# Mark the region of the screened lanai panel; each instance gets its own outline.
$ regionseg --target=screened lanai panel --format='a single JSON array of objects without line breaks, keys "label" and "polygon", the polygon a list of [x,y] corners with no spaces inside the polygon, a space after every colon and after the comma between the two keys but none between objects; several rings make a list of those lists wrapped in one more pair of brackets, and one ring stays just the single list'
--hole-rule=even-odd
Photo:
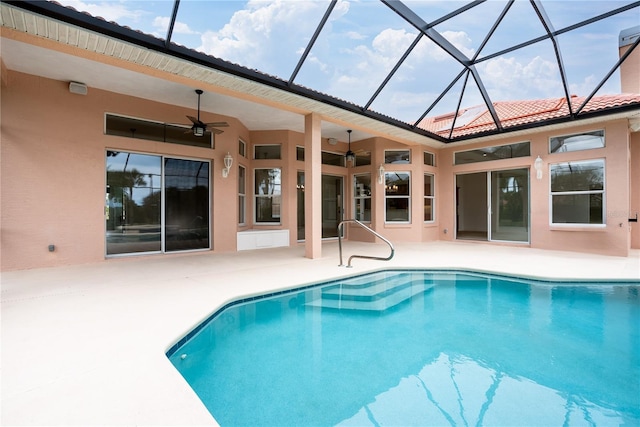
[{"label": "screened lanai panel", "polygon": [[417,35],[417,31],[380,1],[365,1],[363,2],[338,2],[329,19],[312,48],[308,59],[301,68],[296,78],[296,83],[360,105],[365,105]]},{"label": "screened lanai panel", "polygon": [[[392,77],[371,104],[370,108],[375,111],[395,117],[409,123],[413,123],[426,112],[431,105],[435,105],[429,113],[433,116],[452,112],[456,108],[460,92],[460,88],[447,91],[440,101],[441,94],[451,85],[452,81],[463,69],[462,65],[426,36],[422,36]],[[419,34],[415,29],[407,39],[412,41]]]},{"label": "screened lanai panel", "polygon": [[[572,93],[581,96],[587,96],[597,89],[597,85],[606,78],[608,73],[613,70],[612,74],[598,91],[602,94],[616,94],[621,92],[620,85],[620,76],[619,69],[613,69],[620,57],[618,48],[611,48],[617,46],[619,30],[616,30],[621,21],[629,24],[623,28],[629,28],[640,23],[640,13],[636,10],[631,10],[576,29],[558,36],[558,42],[562,50],[562,56],[570,88]],[[593,61],[591,57],[593,51],[601,52],[598,57],[598,61]],[[609,34],[609,36],[596,36],[599,34]]]},{"label": "screened lanai panel", "polygon": [[[184,41],[186,46],[251,69],[256,69],[267,74],[288,80],[329,4],[329,0],[305,0],[262,2],[181,0],[172,39],[177,43]],[[191,37],[190,33],[198,34],[198,38]]]},{"label": "screened lanai panel", "polygon": [[544,40],[510,53],[493,58],[478,64],[478,70],[492,100],[501,101],[540,99],[565,97],[565,93],[552,42],[548,40]]},{"label": "screened lanai panel", "polygon": [[479,53],[478,57],[479,61],[488,56],[520,44],[525,43],[547,34],[534,9],[529,1],[520,1],[510,2],[499,0],[501,1],[494,2],[508,8],[504,18],[500,21],[486,44]]}]

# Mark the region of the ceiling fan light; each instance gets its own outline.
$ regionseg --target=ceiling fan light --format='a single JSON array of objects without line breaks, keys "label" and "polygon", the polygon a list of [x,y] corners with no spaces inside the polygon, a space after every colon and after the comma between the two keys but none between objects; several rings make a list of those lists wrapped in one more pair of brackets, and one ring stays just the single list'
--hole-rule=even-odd
[{"label": "ceiling fan light", "polygon": [[193,131],[194,136],[198,137],[202,137],[204,135],[205,129],[202,127],[198,126],[194,126]]},{"label": "ceiling fan light", "polygon": [[350,150],[348,150],[345,155],[347,161],[351,162],[355,161],[356,156],[355,153]]}]

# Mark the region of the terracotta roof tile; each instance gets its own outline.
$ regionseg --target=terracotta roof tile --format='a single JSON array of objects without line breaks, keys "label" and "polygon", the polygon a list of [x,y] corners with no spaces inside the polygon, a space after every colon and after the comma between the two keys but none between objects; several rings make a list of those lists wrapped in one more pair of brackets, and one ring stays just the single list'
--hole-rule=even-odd
[{"label": "terracotta roof tile", "polygon": [[[493,104],[494,108],[503,128],[507,128],[569,116],[570,112],[565,98],[553,98],[549,99],[514,101],[500,101]],[[475,106],[470,108],[460,110],[456,119],[456,126],[451,134],[452,138],[470,135],[496,130],[496,126],[491,115],[486,106]],[[640,107],[640,94],[620,94],[618,95],[605,95],[594,97],[580,110],[581,114],[636,104]],[[455,115],[454,112],[436,117],[426,117],[417,127],[448,138]],[[586,97],[571,96],[571,102],[573,113],[582,106]],[[460,121],[460,117],[475,110],[477,114],[473,118]]]}]

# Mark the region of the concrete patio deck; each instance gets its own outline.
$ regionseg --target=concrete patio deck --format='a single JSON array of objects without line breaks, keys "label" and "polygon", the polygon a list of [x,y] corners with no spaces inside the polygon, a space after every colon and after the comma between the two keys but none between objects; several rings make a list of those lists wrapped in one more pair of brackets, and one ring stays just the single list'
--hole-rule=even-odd
[{"label": "concrete patio deck", "polygon": [[[411,267],[432,268],[460,268],[540,278],[640,280],[640,251],[633,251],[630,257],[612,257],[466,242],[442,242],[397,245],[395,258],[388,262],[354,259],[352,268],[338,267],[338,242],[325,242],[322,259],[305,259],[303,246],[223,254],[205,253],[119,258],[95,264],[2,273],[1,280],[2,350],[1,425],[217,425],[214,420],[166,357],[164,352],[194,326],[224,304],[237,298],[385,268]],[[344,242],[345,260],[354,253],[387,256],[386,245]]]}]

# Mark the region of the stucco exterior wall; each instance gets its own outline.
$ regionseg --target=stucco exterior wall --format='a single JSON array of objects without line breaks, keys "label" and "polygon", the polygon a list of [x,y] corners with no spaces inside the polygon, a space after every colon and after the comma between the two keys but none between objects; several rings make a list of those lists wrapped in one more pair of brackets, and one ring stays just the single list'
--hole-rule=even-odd
[{"label": "stucco exterior wall", "polygon": [[[91,88],[86,96],[70,94],[67,83],[5,70],[2,74],[2,143],[0,147],[0,196],[1,270],[10,270],[104,261],[105,257],[105,154],[107,149],[207,160],[212,164],[211,194],[212,206],[211,220],[212,250],[216,252],[236,251],[237,231],[252,229],[288,229],[290,245],[297,245],[297,172],[305,170],[305,162],[296,160],[296,146],[305,146],[304,134],[287,130],[249,132],[236,118],[202,113],[205,121],[226,121],[231,124],[215,141],[215,149],[210,149],[105,135],[105,112],[170,123],[184,123],[186,114],[195,114],[182,108]],[[530,168],[530,197],[531,239],[529,245],[536,248],[626,256],[630,247],[640,247],[640,225],[628,222],[627,215],[640,210],[640,135],[629,132],[627,119],[585,126],[566,127],[561,131],[537,131],[528,135],[438,149],[420,146],[408,146],[378,137],[352,143],[352,149],[371,151],[371,165],[352,167],[322,165],[322,173],[344,178],[344,219],[353,218],[353,174],[370,173],[372,184],[372,228],[393,242],[426,242],[439,239],[454,240],[456,223],[456,174],[519,168]],[[597,158],[606,159],[606,225],[601,227],[551,226],[549,216],[549,164]],[[411,220],[409,224],[385,223],[385,185],[377,183],[379,165],[384,163],[385,149],[410,149],[411,164],[384,164],[385,171],[411,172]],[[257,168],[282,167],[282,201],[281,224],[260,226],[253,223],[253,170]],[[453,152],[485,146],[501,145],[529,140],[532,156],[453,166]],[[548,140],[550,136],[563,135],[605,129],[606,148],[549,155]],[[433,173],[435,180],[435,221],[430,223],[423,222],[424,172]],[[238,226],[238,164],[246,168],[246,224]],[[257,144],[282,144],[282,158],[277,160],[253,160],[253,147]],[[358,227],[348,226],[347,239],[373,242],[375,238]],[[332,146],[324,137],[321,142],[322,150],[341,154],[347,151],[346,139]],[[542,180],[536,180],[532,162],[539,154],[545,163]],[[229,152],[235,160],[228,177],[222,178],[223,158]],[[436,167],[423,165],[424,150],[436,155]],[[246,143],[246,157],[238,154],[238,139]],[[56,245],[53,253],[48,250],[49,245]]]},{"label": "stucco exterior wall", "polygon": [[630,203],[629,218],[638,219],[638,222],[629,222],[631,238],[631,248],[636,249],[640,249],[640,164],[640,132],[631,133],[630,140]]},{"label": "stucco exterior wall", "polygon": [[[629,134],[627,120],[617,120],[594,125],[569,127],[558,131],[538,132],[525,136],[447,148],[440,151],[439,181],[441,230],[440,237],[447,240],[455,240],[456,197],[455,175],[465,173],[522,168],[530,168],[530,246],[536,248],[594,253],[621,256],[627,256],[630,245],[630,236],[626,213],[629,209]],[[589,159],[605,159],[605,204],[606,226],[551,225],[550,214],[550,193],[549,164],[583,160]],[[488,146],[503,145],[526,141],[531,141],[531,156],[453,166],[453,152]],[[549,137],[596,130],[605,129],[606,148],[549,154]],[[538,180],[533,165],[534,159],[539,155],[544,162],[542,179]]]},{"label": "stucco exterior wall", "polygon": [[[237,140],[241,135],[248,139],[248,133],[234,118],[218,116],[202,117],[207,121],[227,120],[232,125],[216,138],[216,149],[209,149],[105,135],[105,113],[109,112],[139,118],[175,123],[185,123],[185,114],[194,114],[184,109],[90,88],[86,96],[70,94],[67,83],[9,71],[2,92],[2,136],[0,172],[2,271],[102,261],[105,257],[105,149],[164,154],[179,157],[204,159],[212,161],[213,233],[216,237],[213,247],[215,251],[235,251],[236,229],[224,225],[237,219],[237,189],[236,180],[237,168],[233,168],[228,179],[222,178],[223,157],[229,150],[237,160]],[[48,250],[49,245],[56,245],[53,253]]]}]

